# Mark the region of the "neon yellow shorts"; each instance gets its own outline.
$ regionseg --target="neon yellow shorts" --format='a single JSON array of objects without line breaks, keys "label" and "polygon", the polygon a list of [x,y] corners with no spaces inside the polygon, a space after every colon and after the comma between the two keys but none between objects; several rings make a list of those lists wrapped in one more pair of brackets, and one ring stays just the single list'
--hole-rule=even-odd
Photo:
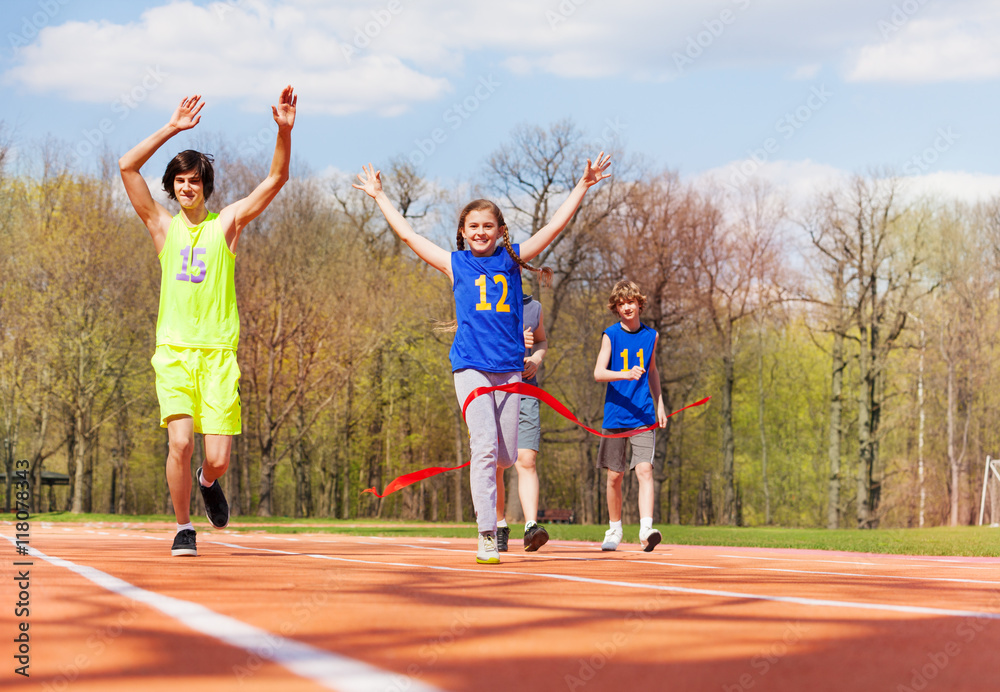
[{"label": "neon yellow shorts", "polygon": [[160,344],[151,360],[155,373],[156,391],[160,407],[161,427],[167,427],[168,418],[187,415],[193,417],[194,432],[206,434],[235,435],[241,433],[241,411],[239,391],[240,372],[235,352],[229,349],[191,348]]}]

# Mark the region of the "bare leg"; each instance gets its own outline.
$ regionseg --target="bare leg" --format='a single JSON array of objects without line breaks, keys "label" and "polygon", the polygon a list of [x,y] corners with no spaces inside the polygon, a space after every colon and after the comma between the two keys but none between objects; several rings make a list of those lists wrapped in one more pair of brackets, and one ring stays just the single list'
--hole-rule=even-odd
[{"label": "bare leg", "polygon": [[609,521],[616,522],[621,520],[622,495],[621,488],[624,473],[607,470],[607,498],[609,514]]},{"label": "bare leg", "polygon": [[653,517],[654,492],[653,473],[652,464],[644,462],[637,464],[635,470],[639,485],[638,490],[638,494],[639,514],[640,518]]},{"label": "bare leg", "polygon": [[519,496],[526,523],[531,522],[537,522],[537,516],[539,496],[539,485],[536,467],[537,451],[530,449],[519,449],[516,464],[518,475],[518,484]]},{"label": "bare leg", "polygon": [[229,435],[204,434],[205,460],[202,467],[202,474],[205,481],[210,483],[224,475],[229,465],[233,437]]},{"label": "bare leg", "polygon": [[194,444],[193,419],[189,416],[180,416],[169,419],[167,423],[169,450],[166,462],[166,476],[177,523],[182,525],[190,522],[189,507],[192,483],[190,465]]}]

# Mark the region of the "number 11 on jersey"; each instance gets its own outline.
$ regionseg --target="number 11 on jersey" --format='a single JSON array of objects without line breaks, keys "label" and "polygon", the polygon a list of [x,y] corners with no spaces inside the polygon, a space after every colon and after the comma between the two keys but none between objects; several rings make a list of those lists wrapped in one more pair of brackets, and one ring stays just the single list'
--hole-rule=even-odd
[{"label": "number 11 on jersey", "polygon": [[[630,370],[628,350],[627,348],[620,353],[623,363],[622,372]],[[640,349],[636,354],[639,361],[639,367],[645,369],[644,362],[644,350]]]}]

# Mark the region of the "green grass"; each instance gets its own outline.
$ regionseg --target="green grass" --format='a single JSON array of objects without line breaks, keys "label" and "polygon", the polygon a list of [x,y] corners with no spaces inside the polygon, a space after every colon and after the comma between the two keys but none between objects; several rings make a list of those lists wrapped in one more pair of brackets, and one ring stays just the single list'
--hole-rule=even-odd
[{"label": "green grass", "polygon": [[[986,527],[938,527],[921,529],[831,530],[818,529],[703,527],[659,525],[665,544],[831,550],[872,553],[941,556],[1000,557],[1000,530]],[[475,534],[474,524],[440,523],[372,519],[338,520],[323,518],[296,519],[284,517],[247,517],[233,517],[229,528],[236,531],[290,534],[319,533],[404,537],[468,538]],[[31,522],[96,522],[119,523],[174,522],[171,515],[151,515],[129,516],[106,514],[72,514],[65,511],[32,515]],[[607,526],[546,524],[552,538],[558,540],[600,541]],[[638,526],[625,526],[625,541],[637,542]],[[520,532],[520,525],[512,525],[512,539]],[[196,525],[208,525],[203,517],[194,519]],[[14,515],[0,515],[0,520],[13,521]]]}]

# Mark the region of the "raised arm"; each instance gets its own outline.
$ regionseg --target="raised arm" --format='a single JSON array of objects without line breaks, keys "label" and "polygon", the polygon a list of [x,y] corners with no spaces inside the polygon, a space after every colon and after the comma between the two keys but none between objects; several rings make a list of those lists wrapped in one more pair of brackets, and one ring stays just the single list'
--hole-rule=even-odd
[{"label": "raised arm", "polygon": [[363,191],[374,199],[389,225],[399,238],[413,250],[421,259],[453,280],[451,265],[451,253],[414,231],[404,216],[394,207],[383,189],[380,174],[370,163],[367,168],[363,167],[362,173],[357,176],[361,184],[356,183],[351,186]]},{"label": "raised arm", "polygon": [[279,106],[272,106],[273,117],[278,127],[277,139],[269,173],[267,177],[246,197],[224,208],[219,214],[219,219],[225,232],[228,245],[234,252],[242,230],[267,207],[288,180],[291,148],[291,133],[296,115],[297,97],[290,85],[284,88],[279,98]]},{"label": "raised arm", "polygon": [[520,245],[520,257],[526,261],[530,261],[544,250],[566,226],[579,206],[589,188],[606,178],[610,177],[610,173],[604,173],[610,165],[611,157],[602,151],[597,158],[596,163],[592,163],[588,158],[586,162],[586,167],[583,175],[571,192],[569,196],[559,207],[550,221],[527,240]]},{"label": "raised arm", "polygon": [[121,175],[126,192],[133,207],[152,237],[157,253],[162,249],[171,218],[170,214],[164,207],[154,200],[147,185],[140,172],[141,168],[155,152],[168,140],[181,131],[193,128],[200,120],[200,111],[204,105],[199,94],[183,98],[167,124],[145,139],[120,158],[119,163]]},{"label": "raised arm", "polygon": [[644,369],[638,366],[634,366],[630,370],[620,371],[613,371],[608,368],[611,357],[611,343],[610,338],[607,334],[603,334],[601,348],[595,365],[594,376],[596,382],[607,382],[623,380],[639,380],[645,371]]}]

